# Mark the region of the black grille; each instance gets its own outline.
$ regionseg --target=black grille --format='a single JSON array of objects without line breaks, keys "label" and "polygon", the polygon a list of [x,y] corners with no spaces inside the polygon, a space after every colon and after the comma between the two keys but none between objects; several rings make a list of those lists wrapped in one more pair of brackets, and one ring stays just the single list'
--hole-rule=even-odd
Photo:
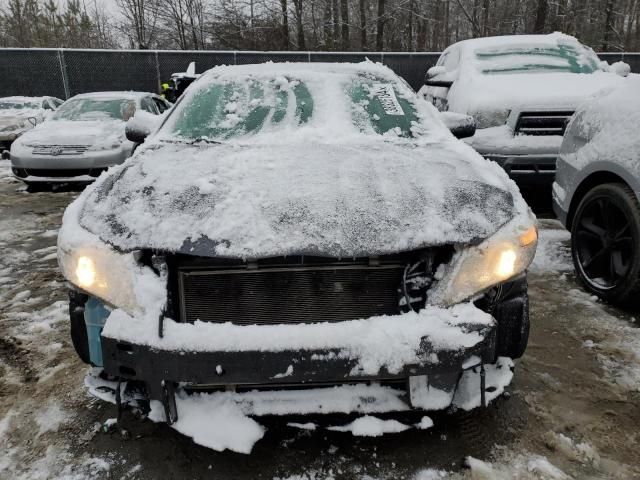
[{"label": "black grille", "polygon": [[94,168],[92,169],[25,169],[26,175],[29,176],[41,177],[60,178],[64,178],[88,175],[93,177],[97,177],[107,168]]},{"label": "black grille", "polygon": [[[392,315],[400,312],[404,278],[407,265],[429,266],[429,276],[435,267],[434,260],[424,261],[425,256],[432,253],[426,251],[416,255],[346,261],[332,259],[314,260],[304,259],[299,262],[283,263],[228,265],[193,265],[193,261],[177,266],[178,307],[181,321],[230,322],[237,324],[268,324],[334,322],[380,315]],[[417,296],[414,289],[409,293],[413,303]]]},{"label": "black grille", "polygon": [[516,126],[515,133],[527,135],[563,135],[567,124],[574,113],[570,111],[554,111],[550,112],[522,112],[519,117]]}]

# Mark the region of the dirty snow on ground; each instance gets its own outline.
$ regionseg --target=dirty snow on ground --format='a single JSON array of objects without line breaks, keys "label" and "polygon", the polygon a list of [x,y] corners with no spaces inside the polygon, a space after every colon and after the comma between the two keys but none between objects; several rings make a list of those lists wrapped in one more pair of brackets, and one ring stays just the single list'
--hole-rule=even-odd
[{"label": "dirty snow on ground", "polygon": [[[86,401],[86,395],[77,382],[82,379],[77,374],[83,369],[75,358],[69,356],[68,311],[64,282],[57,272],[55,253],[55,237],[59,226],[61,209],[71,199],[69,194],[60,194],[60,198],[52,201],[59,206],[57,214],[44,216],[39,214],[31,199],[10,175],[9,162],[2,160],[0,164],[0,228],[0,292],[0,392],[0,478],[23,480],[57,479],[82,480],[104,476],[118,460],[115,455],[108,459],[74,452],[73,442],[94,435],[93,426],[74,422],[76,407]],[[10,196],[4,192],[12,187],[18,191]]]}]

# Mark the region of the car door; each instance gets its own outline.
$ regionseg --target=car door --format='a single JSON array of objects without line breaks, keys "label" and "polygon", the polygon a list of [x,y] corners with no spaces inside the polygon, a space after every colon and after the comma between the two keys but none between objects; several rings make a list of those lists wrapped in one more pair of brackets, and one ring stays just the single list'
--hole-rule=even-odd
[{"label": "car door", "polygon": [[448,111],[448,94],[456,79],[459,70],[460,62],[460,49],[454,46],[447,49],[443,52],[435,66],[428,70],[425,80],[424,96],[426,100],[434,105],[440,111]]}]

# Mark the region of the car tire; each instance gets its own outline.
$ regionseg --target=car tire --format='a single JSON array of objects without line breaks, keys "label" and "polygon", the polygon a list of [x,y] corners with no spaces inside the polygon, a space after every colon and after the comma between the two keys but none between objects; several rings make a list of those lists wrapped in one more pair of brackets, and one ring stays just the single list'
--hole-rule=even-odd
[{"label": "car tire", "polygon": [[90,357],[87,330],[84,315],[84,307],[88,298],[87,295],[73,290],[69,292],[69,305],[70,327],[71,341],[78,356],[85,364],[90,364]]},{"label": "car tire", "polygon": [[524,289],[524,292],[514,292],[514,296],[498,303],[495,308],[494,315],[498,323],[496,335],[496,357],[504,356],[514,359],[522,358],[528,343],[530,329],[529,312],[529,299],[526,291],[527,285],[526,281],[519,285],[515,286],[517,290]]},{"label": "car tire", "polygon": [[640,205],[633,191],[626,184],[612,183],[597,186],[588,192],[581,200],[573,217],[571,232],[573,262],[578,276],[585,288],[605,301],[613,304],[624,305],[640,292]]}]

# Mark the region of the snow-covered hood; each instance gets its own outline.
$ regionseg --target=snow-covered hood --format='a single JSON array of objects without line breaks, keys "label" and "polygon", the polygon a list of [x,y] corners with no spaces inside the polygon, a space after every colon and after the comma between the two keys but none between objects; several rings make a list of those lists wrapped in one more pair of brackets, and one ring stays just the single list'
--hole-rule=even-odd
[{"label": "snow-covered hood", "polygon": [[106,121],[78,121],[56,120],[48,120],[38,125],[21,137],[21,142],[30,144],[55,145],[94,145],[109,142],[111,143],[125,140],[125,122],[116,120]]},{"label": "snow-covered hood", "polygon": [[557,73],[470,75],[455,83],[449,96],[449,107],[451,111],[474,114],[488,111],[522,109],[553,108],[574,109],[587,98],[604,88],[623,84],[624,79],[617,74],[606,72],[596,72],[591,74]]},{"label": "snow-covered hood", "polygon": [[473,242],[490,236],[525,206],[514,185],[498,166],[485,161],[469,148],[452,138],[448,141],[421,145],[399,145],[382,141],[344,145],[313,143],[250,146],[230,145],[185,146],[172,144],[150,146],[120,167],[101,177],[78,201],[83,202],[79,221],[81,226],[118,248],[125,250],[149,248],[208,256],[256,258],[294,254],[311,254],[335,257],[363,256],[410,250],[430,245]]}]

